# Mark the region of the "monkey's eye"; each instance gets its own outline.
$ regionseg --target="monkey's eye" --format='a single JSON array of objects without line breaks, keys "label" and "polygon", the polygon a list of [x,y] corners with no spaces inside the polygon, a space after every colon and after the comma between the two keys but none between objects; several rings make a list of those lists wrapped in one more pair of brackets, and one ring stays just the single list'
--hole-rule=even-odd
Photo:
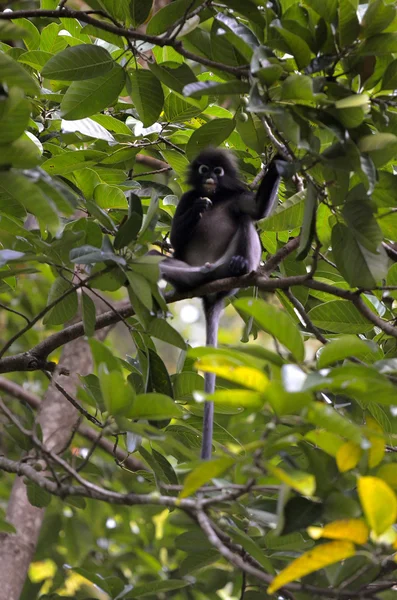
[{"label": "monkey's eye", "polygon": [[201,164],[198,170],[199,174],[203,175],[209,172],[209,167],[207,165],[203,164]]},{"label": "monkey's eye", "polygon": [[216,167],[213,169],[213,173],[218,176],[223,176],[224,174],[224,169],[221,167]]}]

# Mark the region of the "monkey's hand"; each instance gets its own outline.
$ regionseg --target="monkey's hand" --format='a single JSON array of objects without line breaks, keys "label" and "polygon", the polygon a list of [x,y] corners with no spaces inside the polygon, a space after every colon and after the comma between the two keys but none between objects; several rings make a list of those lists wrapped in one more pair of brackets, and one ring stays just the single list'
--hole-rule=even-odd
[{"label": "monkey's hand", "polygon": [[194,206],[200,216],[201,217],[203,213],[210,209],[212,206],[212,202],[209,198],[205,197],[200,197],[195,201]]}]

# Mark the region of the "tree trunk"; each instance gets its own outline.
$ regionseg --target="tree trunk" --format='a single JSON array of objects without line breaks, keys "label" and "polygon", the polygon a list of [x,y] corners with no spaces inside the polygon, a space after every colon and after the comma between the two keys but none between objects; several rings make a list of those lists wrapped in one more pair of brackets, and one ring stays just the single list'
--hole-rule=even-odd
[{"label": "tree trunk", "polygon": [[[26,487],[21,477],[16,477],[8,504],[7,519],[16,529],[16,534],[0,534],[0,600],[19,600],[24,584],[29,566],[34,555],[45,511],[31,505],[27,497]],[[66,448],[69,441],[78,417],[76,410],[54,386],[50,385],[43,400],[38,418],[43,432],[43,439],[49,449],[59,452]],[[64,347],[59,366],[70,370],[70,376],[55,376],[59,383],[73,397],[79,384],[79,375],[86,375],[92,372],[92,358],[87,342],[80,338]],[[104,329],[98,333],[103,338],[106,334]]]}]

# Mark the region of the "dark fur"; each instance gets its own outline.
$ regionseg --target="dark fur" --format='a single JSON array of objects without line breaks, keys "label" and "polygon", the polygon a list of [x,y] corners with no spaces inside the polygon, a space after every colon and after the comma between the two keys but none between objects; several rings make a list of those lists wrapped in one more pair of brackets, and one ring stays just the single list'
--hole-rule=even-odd
[{"label": "dark fur", "polygon": [[[240,179],[235,157],[229,151],[209,148],[199,154],[190,166],[188,181],[193,188],[182,196],[174,216],[171,232],[171,242],[174,249],[174,258],[164,260],[160,266],[163,277],[181,291],[189,290],[211,281],[231,276],[239,276],[258,268],[261,255],[261,244],[253,222],[268,215],[275,202],[280,178],[275,161],[271,162],[256,194],[250,191]],[[218,325],[224,298],[228,293],[221,292],[203,298],[207,327],[207,345],[216,346]],[[211,458],[212,442],[213,402],[205,402],[202,457],[206,459]],[[205,374],[205,389],[207,393],[213,393],[215,386],[215,375]],[[206,165],[209,169],[205,175],[199,173],[200,165]],[[219,174],[219,167],[223,168],[224,174]],[[212,181],[210,189],[208,185],[208,178]]]}]

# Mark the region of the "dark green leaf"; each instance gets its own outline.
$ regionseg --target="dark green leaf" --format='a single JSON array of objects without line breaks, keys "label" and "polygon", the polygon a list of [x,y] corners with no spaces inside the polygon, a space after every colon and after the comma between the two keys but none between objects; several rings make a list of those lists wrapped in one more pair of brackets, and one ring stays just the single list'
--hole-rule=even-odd
[{"label": "dark green leaf", "polygon": [[42,70],[42,75],[50,79],[70,81],[77,81],[91,79],[102,76],[111,71],[115,63],[107,50],[97,45],[82,44],[73,47],[69,47],[53,57],[47,62]]},{"label": "dark green leaf", "polygon": [[186,153],[190,161],[203,149],[210,145],[217,146],[226,140],[233,131],[235,126],[235,121],[232,119],[221,118],[210,121],[194,131],[189,140],[186,147]]},{"label": "dark green leaf", "polygon": [[374,326],[364,318],[358,310],[351,302],[343,300],[333,300],[317,306],[310,310],[308,314],[313,323],[318,327],[324,330],[339,333],[364,333],[371,330]]},{"label": "dark green leaf", "polygon": [[90,80],[73,82],[68,89],[61,103],[61,111],[63,118],[70,120],[79,119],[90,116],[112,105],[117,100],[125,82],[125,72],[119,65],[114,64],[112,69],[105,74]]},{"label": "dark green leaf", "polygon": [[67,295],[55,305],[43,319],[44,324],[56,325],[63,324],[73,318],[77,311],[78,305],[78,300],[76,291],[70,291],[74,289],[71,283],[60,277],[58,277],[51,287],[48,299],[48,304],[49,304],[67,294]]},{"label": "dark green leaf", "polygon": [[31,95],[38,95],[40,91],[38,83],[28,73],[21,65],[3,52],[0,52],[0,82],[6,83],[8,87],[16,86],[22,89]]},{"label": "dark green leaf", "polygon": [[159,65],[155,63],[149,63],[150,69],[157,79],[170,88],[181,94],[183,89],[187,84],[192,84],[192,82],[197,82],[196,77],[188,65],[176,63],[163,63]]},{"label": "dark green leaf", "polygon": [[30,504],[38,508],[43,508],[47,507],[50,503],[51,497],[50,493],[36,484],[31,482],[29,482],[26,487],[27,487],[27,494]]},{"label": "dark green leaf", "polygon": [[152,8],[152,0],[130,0],[129,6],[132,23],[134,27],[136,27],[144,23],[148,18]]},{"label": "dark green leaf", "polygon": [[164,94],[160,83],[156,76],[151,71],[140,69],[129,73],[131,87],[130,91],[130,95],[140,118],[145,127],[152,125],[158,118],[163,108],[164,100]]}]

